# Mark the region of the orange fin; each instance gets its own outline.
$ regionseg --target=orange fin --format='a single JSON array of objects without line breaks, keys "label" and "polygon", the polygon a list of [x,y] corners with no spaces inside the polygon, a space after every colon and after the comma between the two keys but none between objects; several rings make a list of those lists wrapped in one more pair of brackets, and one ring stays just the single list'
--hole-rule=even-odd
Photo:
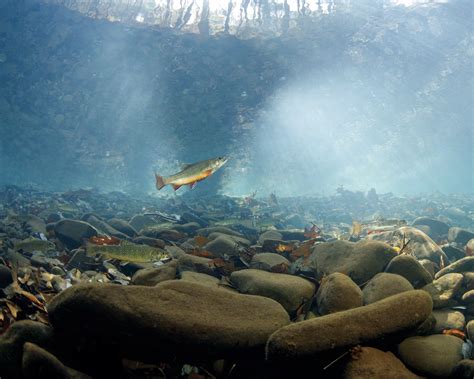
[{"label": "orange fin", "polygon": [[181,187],[181,185],[172,184],[172,186],[175,192],[177,190]]},{"label": "orange fin", "polygon": [[193,182],[189,184],[190,188],[191,189],[192,189],[197,185],[197,181]]},{"label": "orange fin", "polygon": [[155,172],[156,184],[156,188],[159,190],[165,186],[164,178],[156,173]]}]

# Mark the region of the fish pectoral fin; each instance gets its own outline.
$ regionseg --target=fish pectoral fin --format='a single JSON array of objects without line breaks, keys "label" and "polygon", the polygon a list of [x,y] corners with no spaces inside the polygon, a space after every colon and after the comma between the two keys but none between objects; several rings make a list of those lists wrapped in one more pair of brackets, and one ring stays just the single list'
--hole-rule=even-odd
[{"label": "fish pectoral fin", "polygon": [[211,169],[204,171],[205,177],[207,177],[213,174],[213,170]]},{"label": "fish pectoral fin", "polygon": [[189,185],[192,190],[197,184],[197,181],[190,183]]},{"label": "fish pectoral fin", "polygon": [[174,191],[178,190],[181,186],[182,185],[172,184],[172,186],[174,190]]}]

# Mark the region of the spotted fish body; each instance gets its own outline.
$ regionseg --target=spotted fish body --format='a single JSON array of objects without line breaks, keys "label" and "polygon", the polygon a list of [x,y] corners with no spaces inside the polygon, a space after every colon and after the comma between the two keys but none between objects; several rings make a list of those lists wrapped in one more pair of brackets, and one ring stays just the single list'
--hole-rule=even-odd
[{"label": "spotted fish body", "polygon": [[171,185],[175,191],[184,185],[189,185],[192,189],[199,181],[203,180],[211,175],[226,163],[228,159],[224,157],[218,157],[220,158],[206,160],[185,166],[182,171],[165,178],[155,173],[156,183],[156,188],[159,190],[167,185]]},{"label": "spotted fish body", "polygon": [[119,245],[101,245],[87,244],[87,255],[91,255],[100,254],[107,258],[139,263],[152,262],[166,260],[170,258],[169,254],[164,250],[145,245],[141,245],[123,242]]}]

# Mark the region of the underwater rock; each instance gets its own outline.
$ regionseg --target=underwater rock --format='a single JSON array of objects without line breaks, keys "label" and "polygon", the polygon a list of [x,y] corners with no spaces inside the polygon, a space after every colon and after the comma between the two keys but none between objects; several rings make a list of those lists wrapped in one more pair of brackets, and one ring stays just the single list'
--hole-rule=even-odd
[{"label": "underwater rock", "polygon": [[466,326],[466,330],[468,338],[472,341],[470,342],[474,341],[474,319],[468,322]]},{"label": "underwater rock", "polygon": [[449,309],[441,309],[437,310],[433,310],[433,314],[436,320],[436,323],[434,327],[434,333],[442,333],[443,330],[448,329],[453,329],[464,330],[465,322],[465,317],[461,312]]},{"label": "underwater rock", "polygon": [[[254,269],[258,269],[266,271],[270,271],[285,272],[290,267],[291,263],[290,261],[281,255],[273,253],[256,253],[252,258],[250,264],[250,268]],[[284,269],[286,266],[286,270]]]},{"label": "underwater rock", "polygon": [[418,289],[432,282],[433,278],[430,274],[414,257],[407,255],[398,255],[392,259],[386,267],[385,272],[388,273],[397,274],[404,277],[412,284],[415,289]]},{"label": "underwater rock", "polygon": [[449,376],[455,366],[463,359],[462,350],[462,346],[463,342],[460,338],[448,335],[433,335],[429,336],[420,336],[410,337],[404,340],[398,347],[398,352],[401,359],[409,368],[429,377],[445,377]]},{"label": "underwater rock", "polygon": [[370,304],[393,295],[414,289],[408,280],[401,276],[396,274],[386,273],[379,273],[370,280],[363,289],[363,298],[364,304]]},{"label": "underwater rock", "polygon": [[463,246],[467,244],[469,240],[474,238],[474,233],[464,229],[457,227],[453,227],[449,229],[448,237],[448,241],[451,242],[455,242],[462,245]]},{"label": "underwater rock", "polygon": [[146,268],[136,271],[132,278],[130,283],[131,285],[154,286],[157,284],[167,280],[171,280],[176,278],[178,264],[177,260],[173,260],[156,268]]},{"label": "underwater rock", "polygon": [[405,239],[410,241],[406,249],[419,260],[424,259],[428,259],[438,264],[439,265],[442,259],[446,262],[448,262],[447,257],[442,250],[430,237],[420,230],[412,227],[402,227],[394,231],[368,235],[368,239],[372,240],[383,241],[388,243],[399,240],[404,237]]},{"label": "underwater rock", "polygon": [[295,311],[302,303],[311,299],[314,294],[315,288],[314,284],[307,280],[302,278],[290,275],[277,273],[272,273],[260,270],[252,269],[247,269],[233,272],[230,277],[231,282],[241,293],[262,296],[270,298],[278,302],[290,313]]},{"label": "underwater rock", "polygon": [[201,227],[198,223],[192,222],[184,224],[178,224],[173,226],[173,229],[178,231],[189,235],[194,234],[195,234],[197,230],[201,228]]},{"label": "underwater rock", "polygon": [[242,246],[249,247],[251,244],[251,242],[245,238],[236,236],[233,236],[218,232],[214,232],[210,234],[206,237],[212,240],[222,237],[233,240],[235,242],[239,245]]},{"label": "underwater rock", "polygon": [[317,354],[335,349],[346,348],[376,340],[382,337],[401,334],[415,329],[430,316],[432,309],[432,302],[430,296],[421,290],[414,290],[398,294],[369,305],[335,313],[296,323],[283,327],[271,335],[267,343],[266,352],[267,359],[273,362],[293,362],[297,359],[311,360],[313,363],[317,358]]},{"label": "underwater rock", "polygon": [[132,238],[138,235],[138,233],[127,221],[120,219],[116,218],[112,218],[108,220],[108,224],[116,230]]},{"label": "underwater rock", "polygon": [[203,246],[203,250],[207,251],[219,257],[230,256],[239,254],[238,247],[238,243],[233,240],[230,236],[226,236],[222,235],[209,242]]},{"label": "underwater rock", "polygon": [[319,314],[324,315],[363,306],[362,291],[347,275],[339,273],[333,273],[324,278],[318,290],[316,295],[317,309]]},{"label": "underwater rock", "polygon": [[288,216],[287,216],[284,221],[288,228],[289,227],[290,227],[302,229],[305,227],[306,223],[302,216],[298,214],[293,214]]},{"label": "underwater rock", "polygon": [[325,274],[330,274],[336,272],[346,273],[356,284],[361,285],[369,280],[378,273],[382,272],[391,259],[396,256],[395,250],[385,243],[376,241],[368,241],[364,240],[356,243],[338,240],[337,241],[318,244],[313,247],[310,259],[310,266],[317,272],[317,277],[321,277]]},{"label": "underwater rock", "polygon": [[121,239],[127,239],[127,235],[121,232],[114,228],[106,222],[99,217],[94,215],[89,215],[84,221],[88,222],[91,225],[97,229],[102,234],[103,234],[115,237]]},{"label": "underwater rock", "polygon": [[418,227],[421,225],[425,225],[429,227],[429,234],[428,232],[429,237],[437,240],[438,239],[446,238],[449,230],[450,226],[444,222],[433,218],[427,217],[419,217],[414,220],[412,224],[414,227]]},{"label": "underwater rock", "polygon": [[264,297],[243,295],[183,280],[173,280],[160,283],[154,287],[106,285],[76,285],[62,292],[53,299],[48,307],[51,322],[56,332],[66,340],[80,336],[91,344],[106,340],[108,345],[117,345],[125,357],[142,361],[155,361],[158,355],[168,356],[192,354],[193,357],[202,356],[210,357],[243,356],[251,357],[262,353],[266,342],[270,334],[289,323],[288,313],[275,301]]},{"label": "underwater rock", "polygon": [[85,374],[81,373],[66,366],[56,357],[52,354],[33,343],[27,342],[23,345],[22,368],[22,374],[25,379],[41,379],[45,378],[66,379],[90,379],[91,377]]},{"label": "underwater rock", "polygon": [[439,270],[439,266],[435,263],[427,259],[420,259],[422,260],[418,260],[418,261],[421,265],[430,275],[433,280],[435,276],[435,273]]},{"label": "underwater rock", "polygon": [[266,239],[274,240],[282,240],[283,238],[282,234],[279,232],[275,230],[267,230],[259,236],[257,243],[260,245],[263,245]]},{"label": "underwater rock", "polygon": [[474,378],[474,360],[470,359],[464,359],[458,362],[458,363],[453,369],[451,373],[450,378],[463,379],[470,379]]},{"label": "underwater rock", "polygon": [[441,245],[441,247],[443,251],[447,256],[449,258],[450,262],[453,262],[463,258],[466,256],[465,252],[461,249],[456,246],[456,243],[451,243],[447,244]]},{"label": "underwater rock", "polygon": [[440,293],[440,301],[446,301],[454,299],[459,293],[462,289],[463,279],[463,275],[456,273],[450,273],[452,274],[447,274],[433,281],[433,285],[437,288]]},{"label": "underwater rock", "polygon": [[212,266],[212,260],[208,258],[196,256],[189,254],[184,254],[178,258],[178,272],[181,273],[185,271],[191,271],[203,273],[211,275],[215,272]]},{"label": "underwater rock", "polygon": [[170,254],[170,255],[172,258],[177,259],[181,257],[182,256],[186,255],[186,252],[179,247],[177,246],[171,246],[168,245],[163,248]]},{"label": "underwater rock", "polygon": [[463,286],[466,290],[467,291],[474,290],[474,272],[466,272],[464,273],[463,274],[464,278],[463,282]]},{"label": "underwater rock", "polygon": [[469,290],[463,294],[461,299],[464,304],[470,304],[474,303],[474,290]]},{"label": "underwater rock", "polygon": [[132,227],[135,230],[139,232],[143,229],[147,227],[155,225],[156,223],[154,220],[147,216],[143,215],[135,215],[130,219],[129,223]]},{"label": "underwater rock", "polygon": [[186,238],[186,234],[170,228],[159,226],[153,226],[151,227],[147,227],[141,230],[140,232],[143,236],[152,238],[165,240],[172,241],[178,241]]},{"label": "underwater rock", "polygon": [[191,271],[184,271],[181,275],[181,279],[192,283],[196,283],[215,288],[219,288],[225,290],[230,290],[237,293],[238,292],[228,287],[220,286],[220,280],[214,276],[209,275],[207,274],[199,273]]},{"label": "underwater rock", "polygon": [[195,223],[199,224],[201,228],[205,228],[209,226],[209,222],[207,221],[203,218],[193,213],[189,212],[184,212],[181,216],[181,221],[185,223]]},{"label": "underwater rock", "polygon": [[74,249],[79,247],[83,244],[83,240],[98,235],[98,231],[93,226],[86,222],[76,220],[66,219],[58,222],[55,227],[55,234],[60,241],[67,247],[70,249]]},{"label": "underwater rock", "polygon": [[356,356],[349,361],[344,369],[342,378],[347,379],[379,378],[420,379],[422,378],[413,373],[391,352],[386,352],[370,347],[363,347],[357,351]]},{"label": "underwater rock", "polygon": [[436,273],[435,278],[436,279],[438,279],[447,274],[451,273],[455,273],[474,272],[474,256],[469,256],[471,257],[466,257],[459,260],[442,269]]},{"label": "underwater rock", "polygon": [[214,227],[209,227],[198,229],[196,233],[202,236],[207,237],[212,233],[220,233],[232,236],[240,237],[244,237],[242,234],[235,231],[229,228],[222,226],[212,226]]},{"label": "underwater rock", "polygon": [[133,238],[132,242],[138,244],[143,244],[154,247],[161,248],[165,248],[166,244],[163,240],[155,238],[142,236],[138,236],[140,237]]},{"label": "underwater rock", "polygon": [[13,282],[12,274],[11,271],[7,266],[0,264],[0,289],[3,288],[7,287],[9,285]]},{"label": "underwater rock", "polygon": [[53,343],[53,328],[42,323],[26,320],[28,321],[18,321],[12,324],[8,330],[4,334],[0,336],[0,377],[9,378],[22,378],[21,366],[23,350],[23,345],[27,342],[31,342],[36,344],[49,350]]}]

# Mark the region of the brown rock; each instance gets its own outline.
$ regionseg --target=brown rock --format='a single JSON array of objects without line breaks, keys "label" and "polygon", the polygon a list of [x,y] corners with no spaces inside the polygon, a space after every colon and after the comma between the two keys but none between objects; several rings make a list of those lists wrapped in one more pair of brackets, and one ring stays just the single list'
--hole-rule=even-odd
[{"label": "brown rock", "polygon": [[425,292],[420,290],[412,290],[395,295],[369,305],[348,310],[285,326],[272,334],[267,343],[266,352],[267,359],[272,361],[291,360],[301,358],[309,358],[313,359],[316,354],[334,349],[345,348],[359,344],[363,344],[384,337],[409,331],[415,329],[430,316],[432,309],[431,297]]},{"label": "brown rock", "polygon": [[323,315],[363,306],[362,293],[360,288],[346,275],[339,273],[334,273],[325,277],[318,290],[316,297],[317,307],[319,314]]},{"label": "brown rock", "polygon": [[264,346],[270,334],[289,323],[288,313],[277,302],[263,297],[238,294],[182,280],[174,280],[161,283],[154,287],[106,285],[79,285],[71,287],[57,295],[51,302],[48,307],[51,322],[56,332],[66,340],[80,336],[82,340],[92,344],[106,340],[108,345],[117,346],[125,357],[142,361],[156,361],[157,353],[163,356],[182,355],[223,357],[228,356],[254,356],[263,353]]},{"label": "brown rock", "polygon": [[356,358],[351,359],[344,369],[343,378],[346,379],[368,379],[381,378],[414,379],[421,378],[406,368],[406,367],[392,352],[386,352],[370,347],[362,347]]},{"label": "brown rock", "polygon": [[159,267],[149,268],[145,268],[137,271],[133,276],[131,280],[130,284],[135,285],[150,286],[154,286],[157,284],[167,280],[171,280],[176,278],[177,268],[178,264],[177,260],[173,260]]},{"label": "brown rock", "polygon": [[276,300],[289,312],[295,312],[300,305],[305,301],[311,299],[314,294],[315,288],[314,284],[307,280],[299,277],[285,274],[276,273],[272,273],[260,270],[252,269],[245,269],[247,270],[236,271],[231,274],[230,279],[231,283],[242,293],[263,296]]}]

